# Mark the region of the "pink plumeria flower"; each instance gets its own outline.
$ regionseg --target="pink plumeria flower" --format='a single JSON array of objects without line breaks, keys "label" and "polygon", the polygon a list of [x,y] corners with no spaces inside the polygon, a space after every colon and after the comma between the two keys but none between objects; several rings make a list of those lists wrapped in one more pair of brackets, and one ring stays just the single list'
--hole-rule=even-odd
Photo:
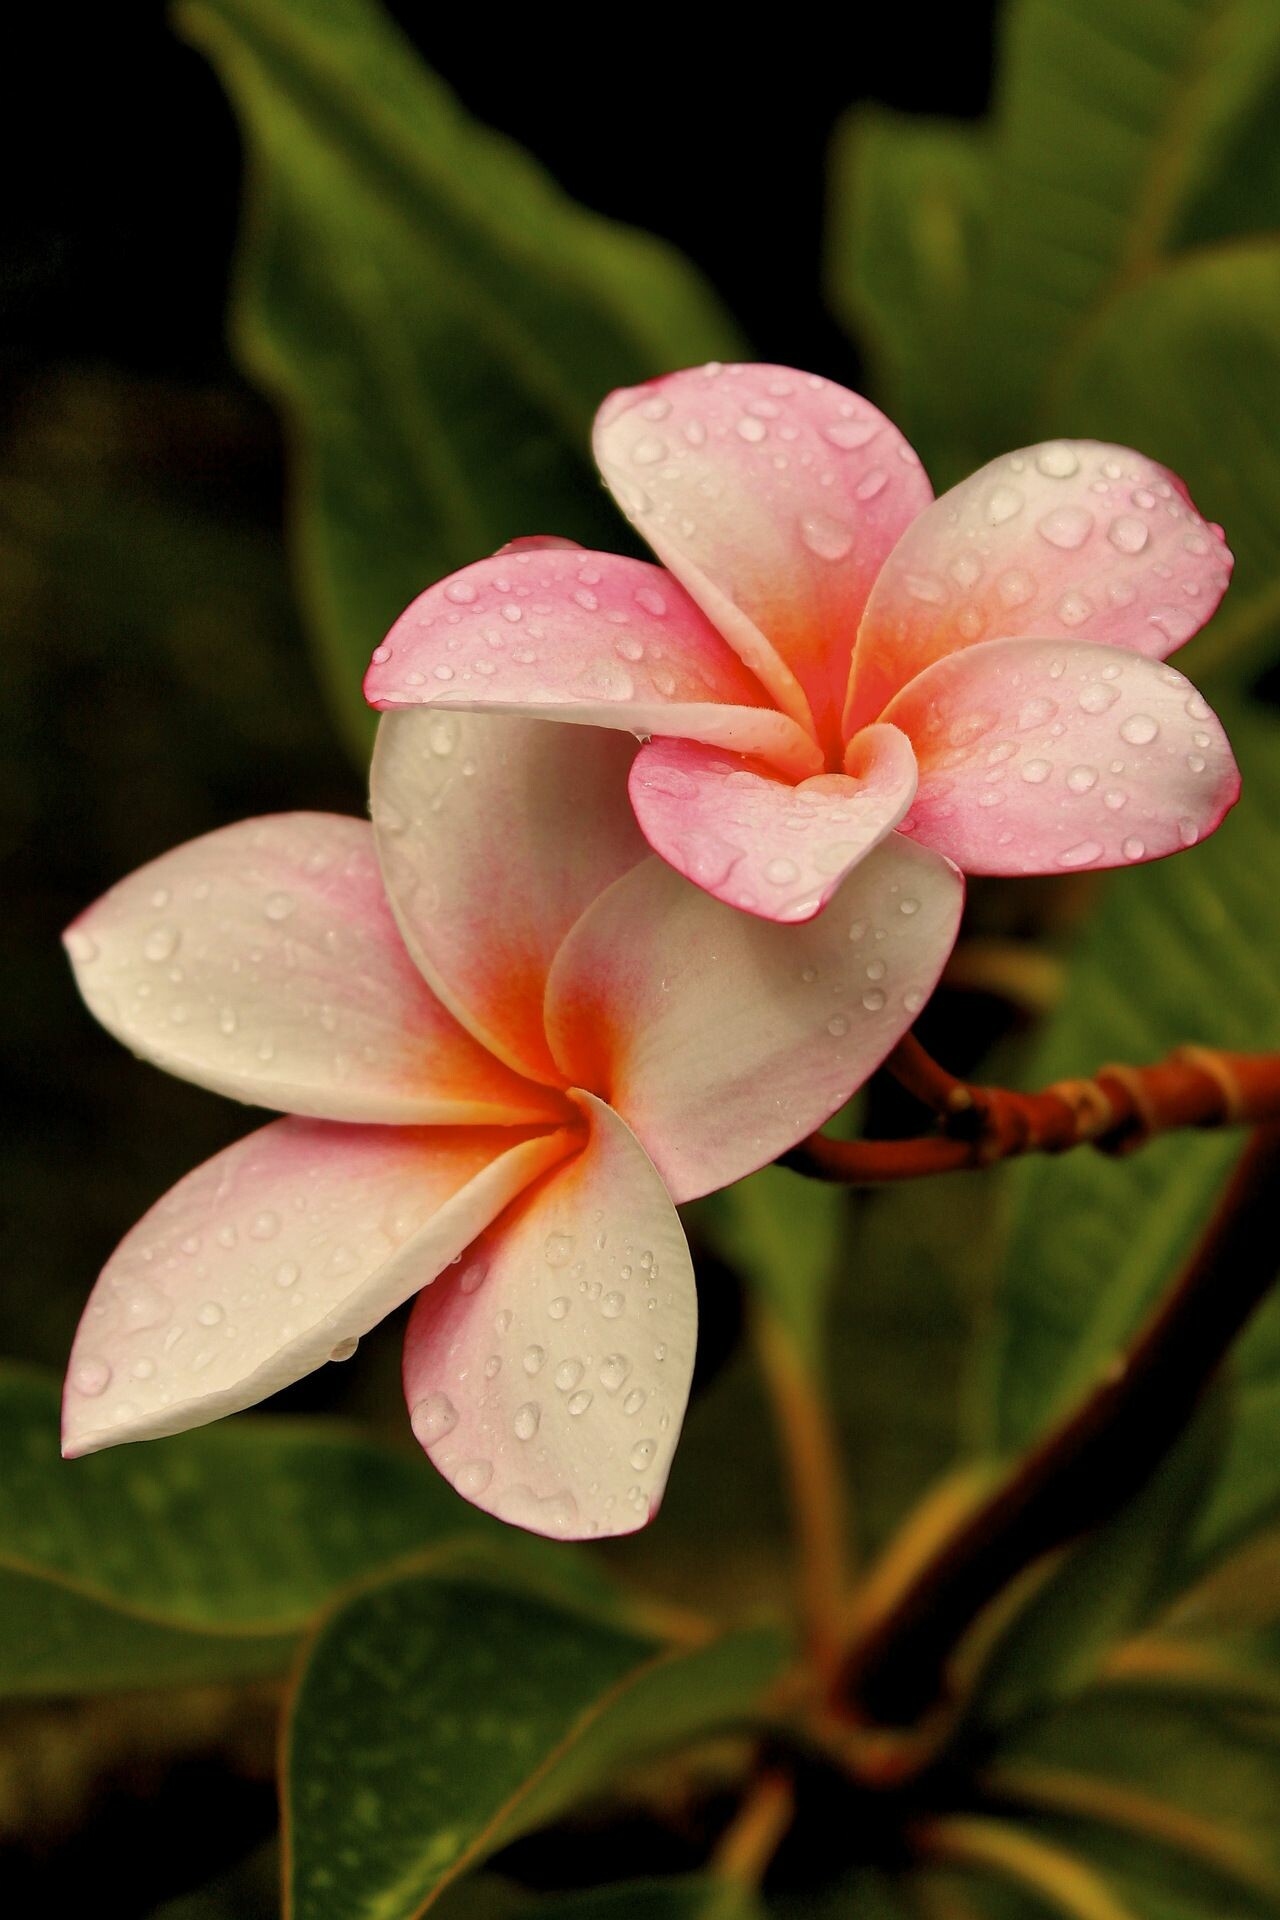
[{"label": "pink plumeria flower", "polygon": [[419,596],[375,653],[365,690],[375,708],[448,705],[629,730],[647,741],[629,776],[635,815],[652,849],[717,898],[770,920],[805,921],[822,909],[850,870],[896,828],[975,874],[1027,874],[1122,865],[1163,856],[1211,832],[1238,795],[1238,772],[1221,726],[1187,680],[1159,662],[1205,623],[1225,591],[1232,561],[1219,529],[1204,522],[1176,477],[1136,452],[1095,442],[1048,442],[995,460],[936,501],[912,448],[876,408],[833,383],[776,366],[708,366],[612,395],[596,419],[595,454],[613,495],[663,566],[531,540],[465,569]]},{"label": "pink plumeria flower", "polygon": [[63,1404],[66,1454],[187,1429],[249,1405],[352,1349],[361,1335],[415,1293],[403,1368],[413,1430],[437,1467],[468,1500],[530,1530],[568,1537],[625,1533],[643,1525],[660,1502],[687,1397],[697,1328],[693,1272],[675,1206],[766,1164],[829,1116],[892,1048],[931,991],[958,929],[963,882],[947,860],[896,836],[862,865],[830,912],[809,928],[783,929],[730,912],[649,856],[625,797],[634,742],[607,732],[584,733],[571,763],[557,750],[562,734],[535,722],[415,712],[383,720],[371,778],[373,822],[298,813],[235,824],[167,854],[113,888],[65,936],[82,994],[101,1023],[139,1055],[201,1086],[286,1113],[188,1175],[129,1233],[98,1279],[76,1336]]}]

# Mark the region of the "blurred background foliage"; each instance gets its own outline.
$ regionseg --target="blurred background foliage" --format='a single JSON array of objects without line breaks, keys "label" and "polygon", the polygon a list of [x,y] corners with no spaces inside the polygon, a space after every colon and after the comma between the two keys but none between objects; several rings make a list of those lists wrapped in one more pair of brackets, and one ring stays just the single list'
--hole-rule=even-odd
[{"label": "blurred background foliage", "polygon": [[[904,1786],[852,1787],[821,1751],[799,1760],[796,1822],[758,1891],[719,1871],[746,1766],[779,1733],[791,1647],[793,1493],[774,1420],[779,1378],[827,1395],[848,1483],[848,1553],[863,1566],[935,1531],[1104,1375],[1201,1230],[1240,1142],[1181,1135],[1119,1162],[1087,1154],[876,1194],[839,1195],[774,1170],[691,1212],[704,1325],[694,1402],[660,1522],[606,1551],[550,1548],[487,1523],[440,1485],[406,1436],[394,1323],[255,1418],[64,1467],[56,1455],[57,1374],[89,1282],[121,1233],[171,1180],[244,1130],[234,1108],[137,1067],[80,1012],[55,944],[61,925],[112,880],[175,842],[255,811],[364,807],[360,670],[388,621],[424,582],[524,531],[627,546],[588,465],[588,420],[608,387],[703,358],[752,352],[869,390],[907,429],[940,488],[1003,448],[1052,433],[1120,438],[1172,464],[1238,552],[1236,584],[1185,665],[1231,720],[1246,799],[1204,848],[1118,877],[974,888],[963,944],[921,1030],[951,1068],[1026,1085],[1194,1041],[1280,1047],[1275,960],[1280,941],[1280,12],[1272,0],[1033,0],[806,29],[791,69],[751,32],[595,46],[545,20],[450,22],[368,0],[193,0],[76,23],[47,14],[37,59],[10,63],[0,466],[0,673],[5,691],[3,1065],[13,1119],[1,1177],[11,1266],[0,1306],[0,1738],[0,1882],[59,1913],[103,1894],[138,1920],[255,1920],[278,1909],[273,1742],[290,1674],[281,1777],[288,1893],[299,1920],[536,1914],[547,1920],[1038,1920],[1204,1920],[1280,1913],[1280,1306],[1262,1309],[1188,1434],[1125,1512],[1007,1593],[961,1649],[959,1695],[933,1765]],[[889,1132],[915,1123],[898,1097],[875,1088],[856,1117]]]}]

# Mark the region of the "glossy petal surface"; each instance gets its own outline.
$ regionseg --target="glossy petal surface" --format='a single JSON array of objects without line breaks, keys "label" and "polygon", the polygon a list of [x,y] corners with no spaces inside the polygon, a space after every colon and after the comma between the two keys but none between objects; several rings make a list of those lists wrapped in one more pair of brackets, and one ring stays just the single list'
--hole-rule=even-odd
[{"label": "glossy petal surface", "polygon": [[689,742],[656,740],[641,748],[631,770],[629,789],[638,822],[650,846],[677,871],[719,900],[772,921],[808,921],[825,905],[848,872],[897,824],[909,807],[917,780],[910,743],[896,729],[881,726],[864,730],[858,741],[857,777],[828,773],[794,785],[739,757]]},{"label": "glossy petal surface", "polygon": [[290,1112],[340,1120],[399,1122],[495,1121],[555,1114],[544,1094],[489,1055],[434,997],[409,957],[387,905],[369,823],[332,815],[297,813],[238,823],[175,849],[126,878],[84,913],[65,936],[81,992],[97,1018],[129,1048],[170,1072],[237,1099]]},{"label": "glossy petal surface", "polygon": [[250,1135],[185,1177],[130,1232],[102,1271],[76,1334],[64,1396],[63,1451],[72,1457],[120,1442],[180,1432],[255,1403],[334,1357],[347,1358],[358,1338],[456,1258],[514,1196],[569,1149],[564,1132],[533,1137],[507,1129],[350,1127],[288,1118]]},{"label": "glossy petal surface", "polygon": [[851,715],[858,724],[879,716],[892,695],[932,661],[980,641],[1022,636],[1105,643],[1162,659],[1205,624],[1227,588],[1232,561],[1219,530],[1201,519],[1175,475],[1134,451],[1102,443],[1059,440],[994,460],[952,489],[910,526],[886,562],[867,605],[858,641],[851,697]]},{"label": "glossy petal surface", "polygon": [[580,913],[606,886],[647,854],[625,790],[635,742],[608,731],[554,727],[537,720],[416,710],[383,717],[371,776],[372,810],[387,892],[409,950],[440,995],[473,1032],[513,1066],[554,1083],[561,1079],[546,1044],[541,1013],[545,980],[554,953]]},{"label": "glossy petal surface", "polygon": [[910,683],[891,704],[887,714],[913,741],[920,769],[919,788],[903,829],[974,873],[1040,873],[1131,864],[1188,847],[1214,829],[1239,793],[1239,775],[1222,727],[1190,682],[1173,668],[1123,649],[1026,640],[994,642],[944,657]]},{"label": "glossy petal surface", "polygon": [[365,681],[366,698],[378,709],[430,705],[530,715],[647,735],[657,733],[700,739],[768,756],[782,765],[811,772],[815,752],[805,733],[775,710],[767,693],[678,584],[658,567],[623,556],[536,546],[482,561],[429,588],[410,606],[375,653]]},{"label": "glossy petal surface", "polygon": [[829,753],[835,750],[855,633],[875,577],[898,537],[933,497],[918,460],[897,429],[866,401],[829,381],[778,366],[714,366],[680,372],[610,396],[598,414],[594,440],[597,461],[616,499],[659,558],[679,579],[786,711],[803,720],[808,709]]},{"label": "glossy petal surface", "polygon": [[547,1029],[566,1077],[599,1092],[633,1128],[678,1203],[727,1184],[775,1158],[828,1118],[882,1060],[924,1006],[955,940],[964,887],[953,866],[895,834],[859,863],[823,913],[803,926],[783,926],[739,913],[689,885],[661,861],[649,860],[619,881],[581,918],[558,955],[548,984]]},{"label": "glossy petal surface", "polygon": [[419,1298],[404,1346],[404,1381],[414,1432],[434,1463],[463,1496],[506,1521],[562,1539],[621,1534],[643,1527],[659,1505],[687,1400],[696,1338],[696,1297],[691,1263],[678,1217],[657,1173],[628,1129],[597,1100],[579,1095],[590,1122],[588,1145],[507,1212],[471,1250],[461,1267]]}]

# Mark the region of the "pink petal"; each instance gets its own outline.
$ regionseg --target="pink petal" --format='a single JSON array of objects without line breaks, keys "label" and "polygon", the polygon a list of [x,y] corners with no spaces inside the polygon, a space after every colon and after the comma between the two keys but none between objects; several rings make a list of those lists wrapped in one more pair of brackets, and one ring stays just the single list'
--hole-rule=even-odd
[{"label": "pink petal", "polygon": [[858,778],[825,773],[795,785],[738,756],[685,741],[656,740],[639,750],[628,783],[637,819],[650,846],[677,871],[716,898],[772,921],[808,921],[824,906],[850,870],[903,818],[915,792],[916,770],[910,744],[894,727],[867,728],[859,738]]},{"label": "pink petal", "polygon": [[472,1248],[460,1271],[418,1298],[405,1340],[404,1381],[414,1432],[436,1466],[468,1500],[505,1520],[539,1533],[572,1539],[630,1533],[648,1522],[660,1503],[684,1413],[695,1350],[697,1310],[692,1268],[680,1223],[661,1181],[632,1134],[609,1109],[587,1094],[577,1096],[591,1124],[588,1145],[512,1208]]},{"label": "pink petal", "polygon": [[375,653],[365,681],[366,698],[377,708],[431,705],[531,715],[645,734],[660,732],[765,754],[778,764],[804,772],[814,771],[817,750],[802,729],[775,710],[769,697],[674,579],[648,563],[620,556],[537,546],[484,560],[427,589],[402,615]]},{"label": "pink petal", "polygon": [[974,873],[1046,873],[1082,867],[1107,867],[1157,858],[1194,843],[1214,829],[1238,796],[1239,776],[1223,728],[1191,684],[1176,670],[1125,649],[1035,640],[1006,640],[977,646],[938,661],[904,688],[885,712],[911,738],[920,764],[919,789],[903,829]]},{"label": "pink petal", "polygon": [[566,1131],[537,1136],[498,1128],[382,1128],[285,1119],[253,1133],[188,1175],[130,1232],[105,1267],[91,1295],[75,1339],[64,1396],[63,1451],[75,1457],[116,1443],[176,1433],[248,1406],[314,1370],[328,1358],[346,1358],[358,1338],[456,1258],[510,1200],[570,1149]]},{"label": "pink petal", "polygon": [[65,941],[83,996],[101,1023],[134,1052],[186,1080],[250,1103],[336,1120],[398,1122],[499,1121],[561,1116],[561,1106],[488,1054],[434,997],[409,958],[387,905],[369,824],[335,815],[296,813],[237,823],[165,854],[112,888],[68,929]]},{"label": "pink petal", "polygon": [[1175,475],[1130,449],[1089,441],[1060,441],[1032,447],[991,462],[943,496],[909,528],[891,553],[868,602],[858,642],[849,711],[851,726],[880,716],[889,698],[932,661],[977,641],[1039,634],[1122,646],[1161,659],[1205,624],[1226,590],[1232,563],[1220,529],[1203,521]]},{"label": "pink petal", "polygon": [[833,383],[777,366],[712,367],[681,372],[610,396],[598,414],[594,445],[599,466],[616,499],[651,547],[773,693],[780,707],[804,724],[807,707],[828,753],[838,756],[839,723],[857,624],[877,573],[900,534],[933,497],[915,455],[894,427],[870,404]]},{"label": "pink petal", "polygon": [[559,1086],[561,1077],[547,1046],[542,1011],[546,975],[555,951],[586,905],[647,853],[625,790],[635,741],[607,730],[566,728],[502,715],[448,714],[416,709],[382,718],[371,773],[372,810],[386,887],[408,948],[441,998],[494,1053],[518,1070]]},{"label": "pink petal", "polygon": [[895,834],[859,863],[823,913],[803,926],[782,926],[737,912],[687,884],[661,861],[649,860],[619,881],[586,912],[559,952],[547,986],[547,1030],[567,1078],[602,1093],[635,1131],[678,1203],[733,1181],[770,1161],[828,1118],[869,1075],[913,1022],[934,986],[956,936],[963,896],[963,882],[951,865]]}]

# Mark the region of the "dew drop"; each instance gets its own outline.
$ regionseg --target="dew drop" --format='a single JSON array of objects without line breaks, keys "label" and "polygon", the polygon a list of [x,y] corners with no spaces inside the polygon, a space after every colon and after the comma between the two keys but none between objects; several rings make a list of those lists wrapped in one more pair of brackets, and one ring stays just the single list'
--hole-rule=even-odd
[{"label": "dew drop", "polygon": [[1085,840],[1061,852],[1057,857],[1057,864],[1064,868],[1076,868],[1090,865],[1102,856],[1103,847],[1096,840]]},{"label": "dew drop", "polygon": [[1118,516],[1110,524],[1107,531],[1107,539],[1118,551],[1128,554],[1140,553],[1147,545],[1149,540],[1149,529],[1146,523],[1137,516]]},{"label": "dew drop", "polygon": [[109,1364],[99,1359],[89,1359],[77,1363],[72,1373],[72,1383],[76,1390],[85,1397],[96,1398],[104,1392],[112,1377],[112,1370]]},{"label": "dew drop", "polygon": [[1018,489],[1007,485],[1000,485],[995,488],[988,499],[986,509],[988,521],[993,525],[1001,525],[1016,516],[1024,507],[1024,496]]},{"label": "dew drop", "polygon": [[525,1373],[531,1376],[536,1375],[545,1363],[547,1356],[545,1348],[536,1344],[528,1347],[522,1358],[522,1363]]},{"label": "dew drop", "polygon": [[536,1435],[540,1422],[540,1407],[538,1403],[528,1402],[518,1407],[513,1418],[513,1429],[517,1438],[523,1441],[528,1441]]},{"label": "dew drop", "polygon": [[155,963],[160,963],[170,958],[176,950],[179,943],[180,934],[173,925],[162,924],[150,929],[143,942],[143,954],[146,959]]},{"label": "dew drop", "polygon": [[442,1437],[450,1432],[457,1424],[459,1414],[448,1396],[441,1392],[432,1392],[416,1403],[411,1411],[411,1426],[416,1437],[424,1444]]},{"label": "dew drop", "polygon": [[805,546],[817,557],[830,562],[836,562],[845,558],[852,550],[854,537],[853,532],[847,525],[825,514],[812,512],[801,516],[799,522],[800,536]]},{"label": "dew drop", "polygon": [[1079,459],[1073,448],[1065,443],[1058,442],[1042,447],[1037,454],[1035,463],[1038,470],[1047,477],[1066,478],[1074,476],[1079,470]]},{"label": "dew drop", "polygon": [[1048,543],[1061,550],[1074,550],[1082,546],[1091,533],[1094,523],[1092,514],[1085,508],[1078,506],[1064,506],[1052,510],[1037,523],[1039,533]]},{"label": "dew drop", "polygon": [[1119,730],[1121,738],[1131,745],[1138,746],[1148,745],[1157,737],[1159,730],[1158,722],[1149,715],[1139,713],[1128,716],[1121,724]]}]

